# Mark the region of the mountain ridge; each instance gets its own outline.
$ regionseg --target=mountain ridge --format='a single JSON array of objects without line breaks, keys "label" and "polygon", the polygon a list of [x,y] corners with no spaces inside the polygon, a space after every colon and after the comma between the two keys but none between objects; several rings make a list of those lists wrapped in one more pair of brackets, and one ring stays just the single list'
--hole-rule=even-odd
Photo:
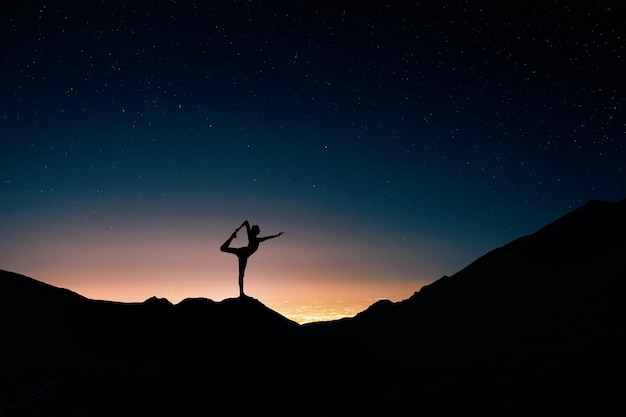
[{"label": "mountain ridge", "polygon": [[[518,292],[521,296],[506,299],[507,309],[520,307],[530,292],[535,295],[547,290],[552,297],[556,293],[579,297],[590,287],[585,280],[592,273],[597,276],[601,286],[626,275],[626,215],[626,198],[617,202],[593,200],[530,234],[516,239],[483,255],[453,275],[445,276],[423,287],[407,299],[394,303],[387,300],[379,301],[354,317],[365,319],[372,311],[387,312],[409,305],[414,305],[445,291],[445,300],[436,300],[445,303],[462,303],[477,295],[494,293],[511,295]],[[511,279],[521,280],[527,276],[531,284],[533,277],[537,285],[511,285]],[[568,290],[566,284],[576,284],[572,290]],[[514,265],[513,272],[506,269]],[[484,291],[488,286],[491,291]],[[512,298],[517,298],[512,305]]]},{"label": "mountain ridge", "polygon": [[26,384],[38,388],[27,404],[46,410],[59,408],[67,414],[102,415],[168,411],[179,415],[221,407],[235,414],[264,411],[293,413],[288,399],[299,399],[310,412],[380,412],[391,416],[413,412],[425,415],[524,415],[549,412],[583,415],[624,408],[620,399],[625,384],[619,382],[625,369],[621,355],[626,347],[626,311],[620,291],[626,276],[626,200],[614,202],[591,201],[529,235],[492,250],[453,275],[443,277],[400,302],[379,301],[352,318],[299,325],[251,298],[226,299],[219,302],[204,298],[188,298],[175,305],[154,296],[141,303],[102,302],[13,273],[0,270],[0,314],[10,318],[2,330],[7,344],[2,361],[5,378],[0,383],[0,411],[14,404]]}]

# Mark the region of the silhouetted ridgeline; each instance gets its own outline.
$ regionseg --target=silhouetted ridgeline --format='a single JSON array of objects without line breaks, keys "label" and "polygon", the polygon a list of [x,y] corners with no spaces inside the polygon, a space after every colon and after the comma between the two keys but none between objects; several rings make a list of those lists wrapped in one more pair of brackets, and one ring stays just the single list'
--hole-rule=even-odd
[{"label": "silhouetted ridgeline", "polygon": [[0,387],[0,415],[124,415],[169,412],[178,415],[264,413],[282,414],[307,413],[380,413],[387,415],[522,415],[548,413],[571,415],[624,414],[626,407],[622,404],[626,319],[626,307],[621,289],[626,275],[626,199],[619,202],[592,201],[534,233],[489,252],[454,275],[440,279],[401,302],[380,301],[353,318],[299,326],[252,298],[222,300],[188,299],[176,305],[154,297],[142,303],[98,302],[11,272],[0,271],[0,308],[3,346]]}]

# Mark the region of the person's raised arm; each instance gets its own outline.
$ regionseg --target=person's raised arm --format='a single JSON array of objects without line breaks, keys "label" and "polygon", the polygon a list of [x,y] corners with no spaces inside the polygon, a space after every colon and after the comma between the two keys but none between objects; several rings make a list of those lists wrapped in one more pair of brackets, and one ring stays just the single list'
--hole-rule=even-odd
[{"label": "person's raised arm", "polygon": [[285,232],[281,232],[275,235],[272,235],[258,238],[258,241],[261,242],[262,242],[269,239],[275,238],[282,235]]},{"label": "person's raised arm", "polygon": [[249,220],[246,220],[241,224],[240,228],[245,226],[248,233],[249,231],[250,233],[250,225],[248,221]]}]

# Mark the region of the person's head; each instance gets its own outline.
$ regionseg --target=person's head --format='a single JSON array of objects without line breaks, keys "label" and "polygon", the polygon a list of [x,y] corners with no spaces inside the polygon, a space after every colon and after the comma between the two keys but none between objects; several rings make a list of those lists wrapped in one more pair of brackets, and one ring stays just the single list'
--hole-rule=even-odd
[{"label": "person's head", "polygon": [[258,225],[253,225],[251,228],[251,230],[252,234],[256,236],[257,235],[260,233],[260,229]]}]

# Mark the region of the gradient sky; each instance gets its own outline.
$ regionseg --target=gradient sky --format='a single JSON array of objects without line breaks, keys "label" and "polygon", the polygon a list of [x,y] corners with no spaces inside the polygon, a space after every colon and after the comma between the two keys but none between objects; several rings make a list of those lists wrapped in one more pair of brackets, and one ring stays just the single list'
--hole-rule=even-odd
[{"label": "gradient sky", "polygon": [[[490,250],[536,230],[592,199],[619,200],[626,196],[625,50],[626,39],[621,2],[449,2],[303,1],[258,2],[120,1],[49,2],[27,1],[1,6],[0,37],[0,267],[97,299],[139,302],[156,295],[176,303],[189,296],[220,300],[238,295],[236,257],[219,252],[219,246],[244,219],[260,226],[262,235],[285,232],[284,236],[265,242],[248,263],[245,292],[290,318],[302,322],[355,315],[378,299],[402,300],[443,275],[451,275]],[[247,244],[243,233],[232,245]]]}]

